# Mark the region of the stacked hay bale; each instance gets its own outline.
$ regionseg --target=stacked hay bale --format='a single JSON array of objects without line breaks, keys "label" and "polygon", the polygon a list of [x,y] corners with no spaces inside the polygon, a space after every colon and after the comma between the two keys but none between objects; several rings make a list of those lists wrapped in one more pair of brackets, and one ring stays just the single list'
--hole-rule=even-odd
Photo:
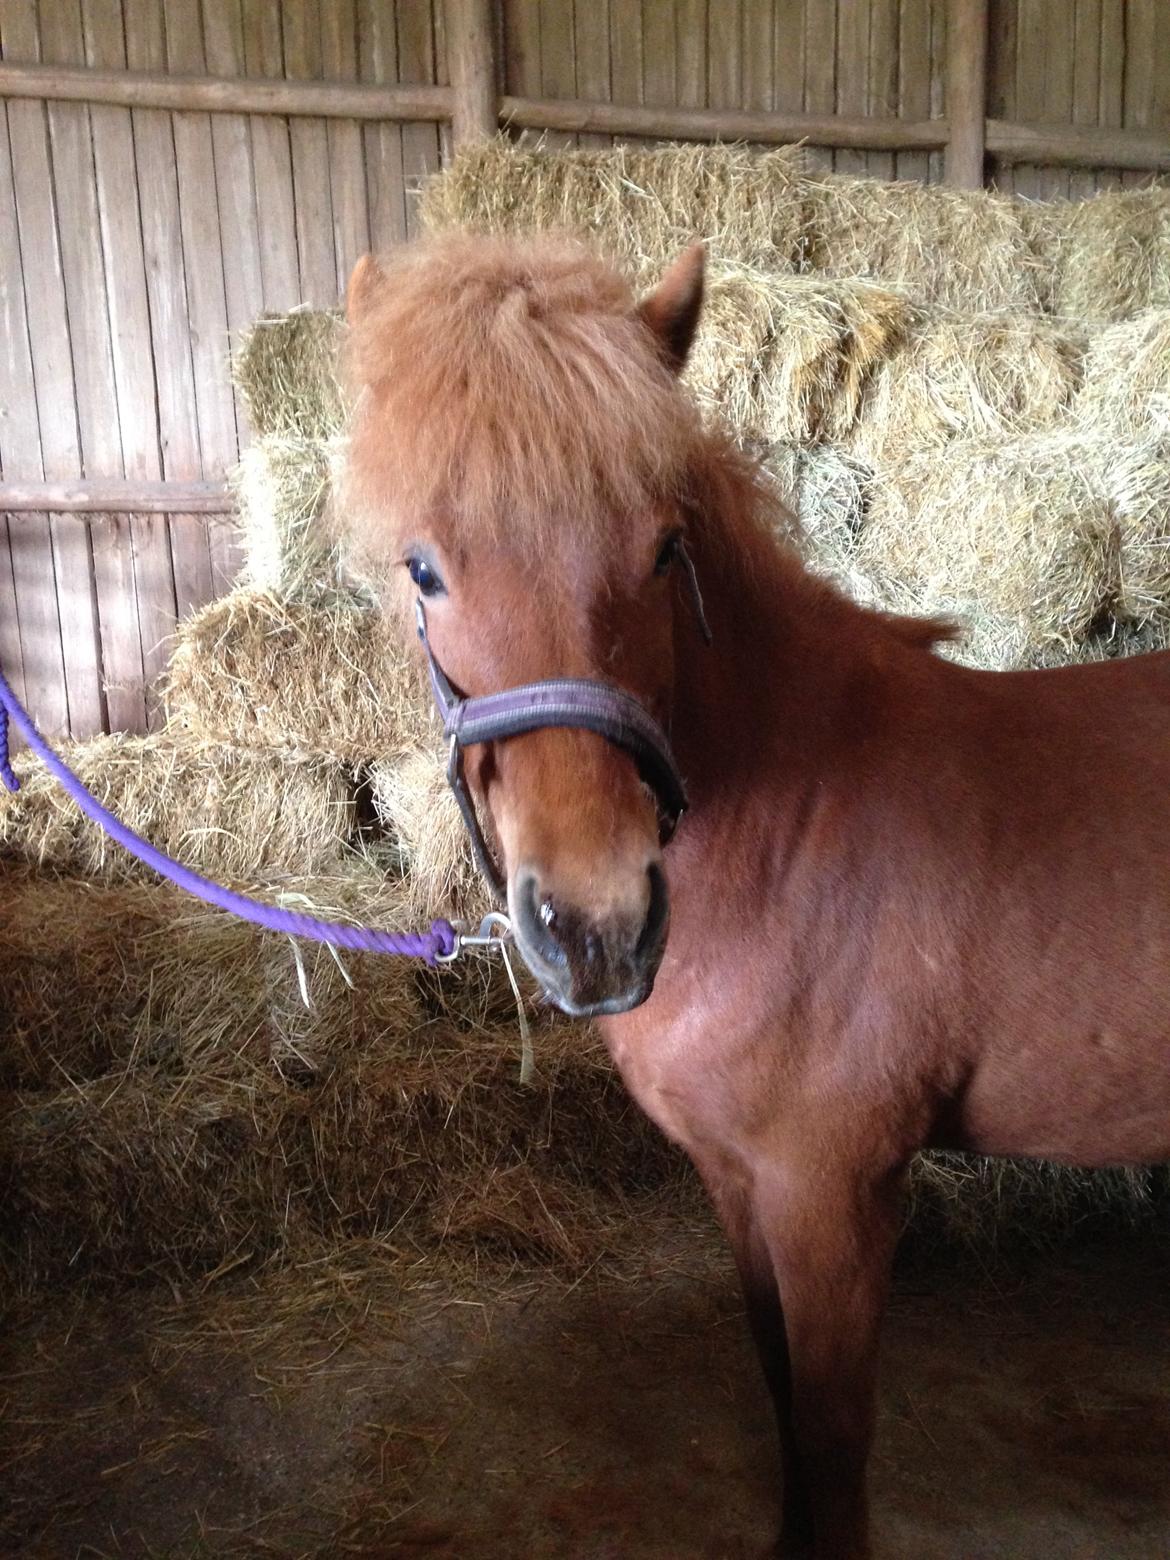
[{"label": "stacked hay bale", "polygon": [[761,452],[799,514],[807,558],[870,604],[957,617],[967,636],[947,652],[984,667],[1047,665],[1161,646],[1170,620],[1165,561],[1170,522],[1167,470],[1170,366],[1170,189],[1107,193],[1084,202],[1033,204],[1000,195],[806,172],[790,152],[761,156],[719,147],[597,153],[549,152],[499,141],[468,150],[427,192],[423,216],[434,230],[456,225],[498,233],[568,225],[590,238],[596,233],[646,281],[695,236],[706,239],[712,256],[710,307],[688,371],[699,401]]},{"label": "stacked hay bale", "polygon": [[[603,240],[644,285],[695,235],[712,253],[708,309],[687,373],[699,401],[760,452],[798,513],[808,560],[870,603],[958,616],[970,632],[957,653],[986,666],[1041,664],[1140,650],[1163,642],[1170,619],[1170,194],[1144,190],[1058,207],[804,172],[799,153],[696,147],[552,154],[499,141],[464,153],[425,195],[428,223],[500,232],[570,227]],[[0,858],[6,914],[0,929],[0,1161],[7,1256],[24,1278],[136,1271],[207,1272],[354,1236],[397,1250],[447,1239],[577,1266],[595,1259],[631,1214],[694,1193],[675,1155],[629,1106],[595,1040],[544,1015],[537,1028],[541,1089],[518,1087],[515,1004],[501,976],[481,964],[457,976],[292,945],[191,906],[126,862],[25,762],[26,790],[0,802]],[[344,578],[323,523],[346,409],[334,365],[344,327],[338,314],[300,311],[256,324],[236,360],[256,435],[236,479],[246,562],[238,588],[182,625],[166,682],[167,730],[152,739],[105,738],[70,755],[90,785],[121,815],[182,860],[274,901],[393,927],[484,906],[437,754],[428,699],[372,604]],[[938,1161],[923,1168],[918,1188],[964,1234],[1081,1216],[1095,1202],[1140,1209],[1149,1183],[1119,1176],[1108,1187]]]}]

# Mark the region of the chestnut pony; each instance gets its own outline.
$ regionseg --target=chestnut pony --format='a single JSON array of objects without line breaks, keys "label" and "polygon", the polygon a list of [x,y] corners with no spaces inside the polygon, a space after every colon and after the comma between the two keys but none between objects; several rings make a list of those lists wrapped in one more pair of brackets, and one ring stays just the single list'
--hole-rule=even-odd
[{"label": "chestnut pony", "polygon": [[[785,1492],[781,1552],[854,1560],[869,1554],[864,1473],[874,1414],[876,1348],[908,1161],[933,1145],[1094,1166],[1170,1158],[1170,654],[1046,672],[983,673],[931,653],[945,628],[865,611],[810,574],[775,538],[785,516],[753,465],[699,420],[678,377],[702,306],[702,249],[688,250],[641,305],[608,266],[564,241],[457,238],[360,263],[348,289],[355,409],[343,504],[350,541],[411,635],[415,596],[423,595],[432,650],[454,685],[474,696],[549,677],[598,678],[633,694],[670,732],[691,808],[663,851],[653,800],[623,750],[588,731],[548,728],[467,751],[467,778],[504,871],[517,944],[538,980],[569,1011],[605,1013],[600,1028],[634,1098],[693,1158],[728,1234],[780,1424]],[[697,575],[713,639],[704,643],[680,553],[681,537]]]}]

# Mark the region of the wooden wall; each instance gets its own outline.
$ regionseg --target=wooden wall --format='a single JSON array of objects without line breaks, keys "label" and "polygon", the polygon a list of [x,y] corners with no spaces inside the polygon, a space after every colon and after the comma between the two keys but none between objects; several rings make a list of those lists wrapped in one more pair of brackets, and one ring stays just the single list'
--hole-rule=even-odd
[{"label": "wooden wall", "polygon": [[[435,125],[198,113],[9,98],[0,147],[0,481],[110,477],[173,481],[222,480],[248,434],[226,372],[231,337],[264,310],[336,302],[353,259],[368,247],[387,247],[413,231],[416,183],[439,165],[449,133]],[[928,119],[944,115],[948,0],[499,0],[496,11],[502,90],[517,97]],[[0,661],[48,734],[145,729],[156,719],[149,692],[177,618],[224,587],[236,566],[230,525],[195,514],[0,515]],[[110,0],[0,0],[0,50],[5,60],[173,73],[443,84],[447,80],[442,0]],[[1170,0],[991,0],[988,113],[995,118],[1170,130]],[[1020,166],[993,170],[1000,186],[1031,196],[1078,196],[1147,176]],[[942,177],[942,153],[812,150],[813,159],[844,172],[932,180]],[[549,136],[564,143],[605,144],[606,136]]]}]

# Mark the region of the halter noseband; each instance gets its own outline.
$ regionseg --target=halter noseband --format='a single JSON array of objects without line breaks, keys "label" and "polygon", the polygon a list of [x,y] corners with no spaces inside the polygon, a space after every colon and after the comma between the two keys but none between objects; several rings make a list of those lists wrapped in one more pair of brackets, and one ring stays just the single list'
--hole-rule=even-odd
[{"label": "halter noseband", "polygon": [[[688,804],[685,788],[665,732],[636,698],[613,685],[593,679],[547,679],[482,696],[468,698],[456,690],[437,661],[429,643],[422,597],[416,600],[417,631],[427,659],[431,686],[449,746],[447,776],[469,835],[478,867],[496,898],[505,899],[505,880],[484,838],[464,774],[463,748],[512,737],[551,727],[571,727],[591,731],[629,754],[658,803],[660,843],[667,844]],[[691,559],[680,543],[679,554],[704,640],[711,642]]]}]

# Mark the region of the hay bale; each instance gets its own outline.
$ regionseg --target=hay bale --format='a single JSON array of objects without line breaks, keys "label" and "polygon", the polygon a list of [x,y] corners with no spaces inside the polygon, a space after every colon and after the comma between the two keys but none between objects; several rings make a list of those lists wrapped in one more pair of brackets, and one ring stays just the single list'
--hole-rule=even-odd
[{"label": "hay bale", "polygon": [[[165,888],[105,887],[13,875],[3,889],[14,912],[0,929],[0,984],[7,997],[0,1024],[0,1184],[3,1188],[0,1242],[22,1277],[200,1271],[342,1235],[486,1241],[561,1260],[594,1260],[610,1226],[629,1221],[626,1197],[658,1188],[678,1174],[678,1157],[626,1099],[605,1050],[589,1032],[534,1014],[539,1089],[519,1086],[517,1022],[500,1023],[482,1004],[482,986],[461,971],[427,972],[417,962],[345,954],[343,971],[322,946],[301,947],[309,1007],[305,1007],[290,943],[196,906]],[[366,877],[300,885],[299,894],[327,911],[365,886],[367,920],[402,925],[393,892]],[[479,1214],[453,1207],[474,1186]],[[542,1212],[531,1187],[549,1188]],[[436,982],[453,994],[436,1007]]]},{"label": "hay bale", "polygon": [[432,748],[416,748],[371,765],[369,773],[370,793],[378,819],[400,848],[404,877],[404,889],[410,909],[418,915],[438,915],[475,920],[491,909],[490,895],[476,867],[465,825],[446,779],[446,758]]},{"label": "hay bale", "polygon": [[272,596],[238,591],[210,604],[183,623],[162,688],[169,729],[199,741],[326,756],[343,762],[364,763],[423,741],[437,733],[420,668],[398,633],[377,611],[279,601]]},{"label": "hay bale", "polygon": [[802,247],[802,152],[792,147],[757,153],[738,146],[678,145],[647,149],[620,145],[601,151],[560,151],[516,144],[501,137],[458,152],[451,166],[425,185],[421,208],[422,223],[430,233],[462,228],[481,233],[508,235],[554,230],[574,232],[633,268],[643,283],[696,238],[706,240],[710,256],[787,271],[799,267]]},{"label": "hay bale", "polygon": [[870,460],[895,459],[923,448],[938,448],[953,438],[1006,438],[1053,428],[1066,415],[1079,384],[1084,346],[1083,336],[1068,326],[1042,318],[1000,314],[965,314],[922,309],[897,349],[885,357],[866,385],[856,426],[849,438],[849,447]]},{"label": "hay bale", "polygon": [[1079,436],[1061,433],[1009,442],[955,441],[942,456],[927,450],[885,469],[874,486],[869,513],[858,545],[858,564],[885,600],[899,610],[956,617],[970,632],[957,653],[981,666],[1006,667],[1022,664],[1028,655],[1057,647],[1071,653],[1118,598],[1119,585],[1119,525],[1105,478],[1110,452],[1088,450]]},{"label": "hay bale", "polygon": [[243,587],[292,599],[358,604],[361,592],[345,577],[326,519],[333,486],[334,447],[321,441],[267,435],[246,448],[231,477],[238,508],[243,564],[238,581]]},{"label": "hay bale", "polygon": [[795,527],[782,533],[779,540],[794,546],[811,570],[832,581],[861,604],[880,605],[871,581],[858,566],[858,546],[874,477],[871,465],[835,445],[777,444],[764,457],[764,466],[794,518]]},{"label": "hay bale", "polygon": [[698,335],[687,364],[686,378],[702,407],[723,417],[740,436],[768,441],[840,438],[853,425],[867,376],[902,336],[913,312],[902,297],[870,284],[773,275],[756,268],[720,264],[712,269]]},{"label": "hay bale", "polygon": [[1108,443],[1101,451],[1102,481],[1117,525],[1119,578],[1114,612],[1124,623],[1170,623],[1170,439],[1139,441],[1116,447]]},{"label": "hay bale", "polygon": [[1170,188],[1154,188],[1104,192],[1082,201],[1023,204],[1022,211],[1024,227],[1038,268],[1039,302],[1051,313],[1084,324],[1121,321],[1149,307],[1170,308]]},{"label": "hay bale", "polygon": [[[288,758],[178,742],[168,736],[140,737],[104,736],[63,749],[63,757],[97,798],[123,822],[166,853],[208,876],[250,881],[274,871],[316,874],[338,863],[357,830],[354,777],[338,765],[315,758]],[[56,871],[116,879],[156,877],[82,814],[60,784],[39,762],[24,754],[15,765],[23,783],[19,793],[0,792],[0,860],[18,860]]]},{"label": "hay bale", "polygon": [[993,193],[960,191],[908,181],[887,181],[828,174],[805,180],[803,195],[807,226],[804,268],[832,276],[867,278],[908,291],[916,302],[958,310],[1037,311],[1039,264],[1022,221],[1022,203]]},{"label": "hay bale", "polygon": [[1092,434],[1107,430],[1113,437],[1131,439],[1170,438],[1170,308],[1151,309],[1097,332],[1090,339],[1084,366],[1084,382],[1073,409],[1076,422]]},{"label": "hay bale", "polygon": [[345,327],[341,312],[300,307],[288,313],[263,317],[239,338],[232,360],[232,379],[242,395],[253,431],[262,438],[305,440],[321,445],[343,431],[347,410],[337,368]]}]

